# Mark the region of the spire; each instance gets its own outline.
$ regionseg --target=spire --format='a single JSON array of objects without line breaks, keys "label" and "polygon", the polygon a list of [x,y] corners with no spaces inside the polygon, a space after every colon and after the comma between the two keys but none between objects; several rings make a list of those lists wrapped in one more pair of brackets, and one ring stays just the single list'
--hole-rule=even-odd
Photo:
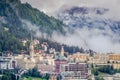
[{"label": "spire", "polygon": [[62,46],[61,49],[61,55],[64,56],[64,46]]},{"label": "spire", "polygon": [[31,37],[31,43],[33,41],[32,30],[30,35]]},{"label": "spire", "polygon": [[34,49],[33,40],[32,33],[31,31],[31,35],[30,46],[30,57],[33,58],[34,53]]},{"label": "spire", "polygon": [[34,51],[34,47],[31,41],[30,46],[30,57],[33,58]]}]

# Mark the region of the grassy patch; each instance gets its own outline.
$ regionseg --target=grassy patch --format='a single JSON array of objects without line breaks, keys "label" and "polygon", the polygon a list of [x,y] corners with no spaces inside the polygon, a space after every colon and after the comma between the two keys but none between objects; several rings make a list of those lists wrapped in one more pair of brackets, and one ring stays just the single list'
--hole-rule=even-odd
[{"label": "grassy patch", "polygon": [[32,77],[28,76],[30,77],[26,77],[22,80],[46,80],[46,79],[34,77]]}]

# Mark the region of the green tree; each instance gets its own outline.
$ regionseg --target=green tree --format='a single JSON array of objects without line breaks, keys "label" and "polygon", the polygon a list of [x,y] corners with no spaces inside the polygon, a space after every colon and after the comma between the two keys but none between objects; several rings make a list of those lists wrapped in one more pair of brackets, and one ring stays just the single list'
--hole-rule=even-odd
[{"label": "green tree", "polygon": [[49,80],[50,76],[50,74],[46,73],[45,78],[47,79],[45,80]]},{"label": "green tree", "polygon": [[98,69],[98,71],[105,73],[111,74],[115,74],[117,71],[112,67],[114,66],[106,65],[108,66],[103,66]]},{"label": "green tree", "polygon": [[1,79],[2,80],[10,80],[8,76],[7,75],[3,75]]}]

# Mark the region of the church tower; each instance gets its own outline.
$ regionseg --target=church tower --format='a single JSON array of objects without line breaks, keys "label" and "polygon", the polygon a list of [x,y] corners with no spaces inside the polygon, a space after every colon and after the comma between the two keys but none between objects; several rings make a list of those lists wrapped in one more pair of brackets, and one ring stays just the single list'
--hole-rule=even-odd
[{"label": "church tower", "polygon": [[29,50],[30,48],[30,52],[29,52],[31,60],[34,61],[35,61],[34,56],[34,46],[33,42],[32,33],[31,34],[31,38],[30,45]]},{"label": "church tower", "polygon": [[62,46],[61,49],[61,55],[64,56],[64,46]]},{"label": "church tower", "polygon": [[34,46],[32,41],[31,40],[30,47],[30,57],[33,58],[34,54]]}]

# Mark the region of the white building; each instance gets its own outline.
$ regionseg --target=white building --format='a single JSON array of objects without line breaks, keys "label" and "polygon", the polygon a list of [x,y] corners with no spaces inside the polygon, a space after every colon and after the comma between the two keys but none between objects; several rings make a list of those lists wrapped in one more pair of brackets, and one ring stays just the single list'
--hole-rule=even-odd
[{"label": "white building", "polygon": [[17,65],[15,60],[11,57],[0,57],[0,69],[14,69],[16,66]]}]

